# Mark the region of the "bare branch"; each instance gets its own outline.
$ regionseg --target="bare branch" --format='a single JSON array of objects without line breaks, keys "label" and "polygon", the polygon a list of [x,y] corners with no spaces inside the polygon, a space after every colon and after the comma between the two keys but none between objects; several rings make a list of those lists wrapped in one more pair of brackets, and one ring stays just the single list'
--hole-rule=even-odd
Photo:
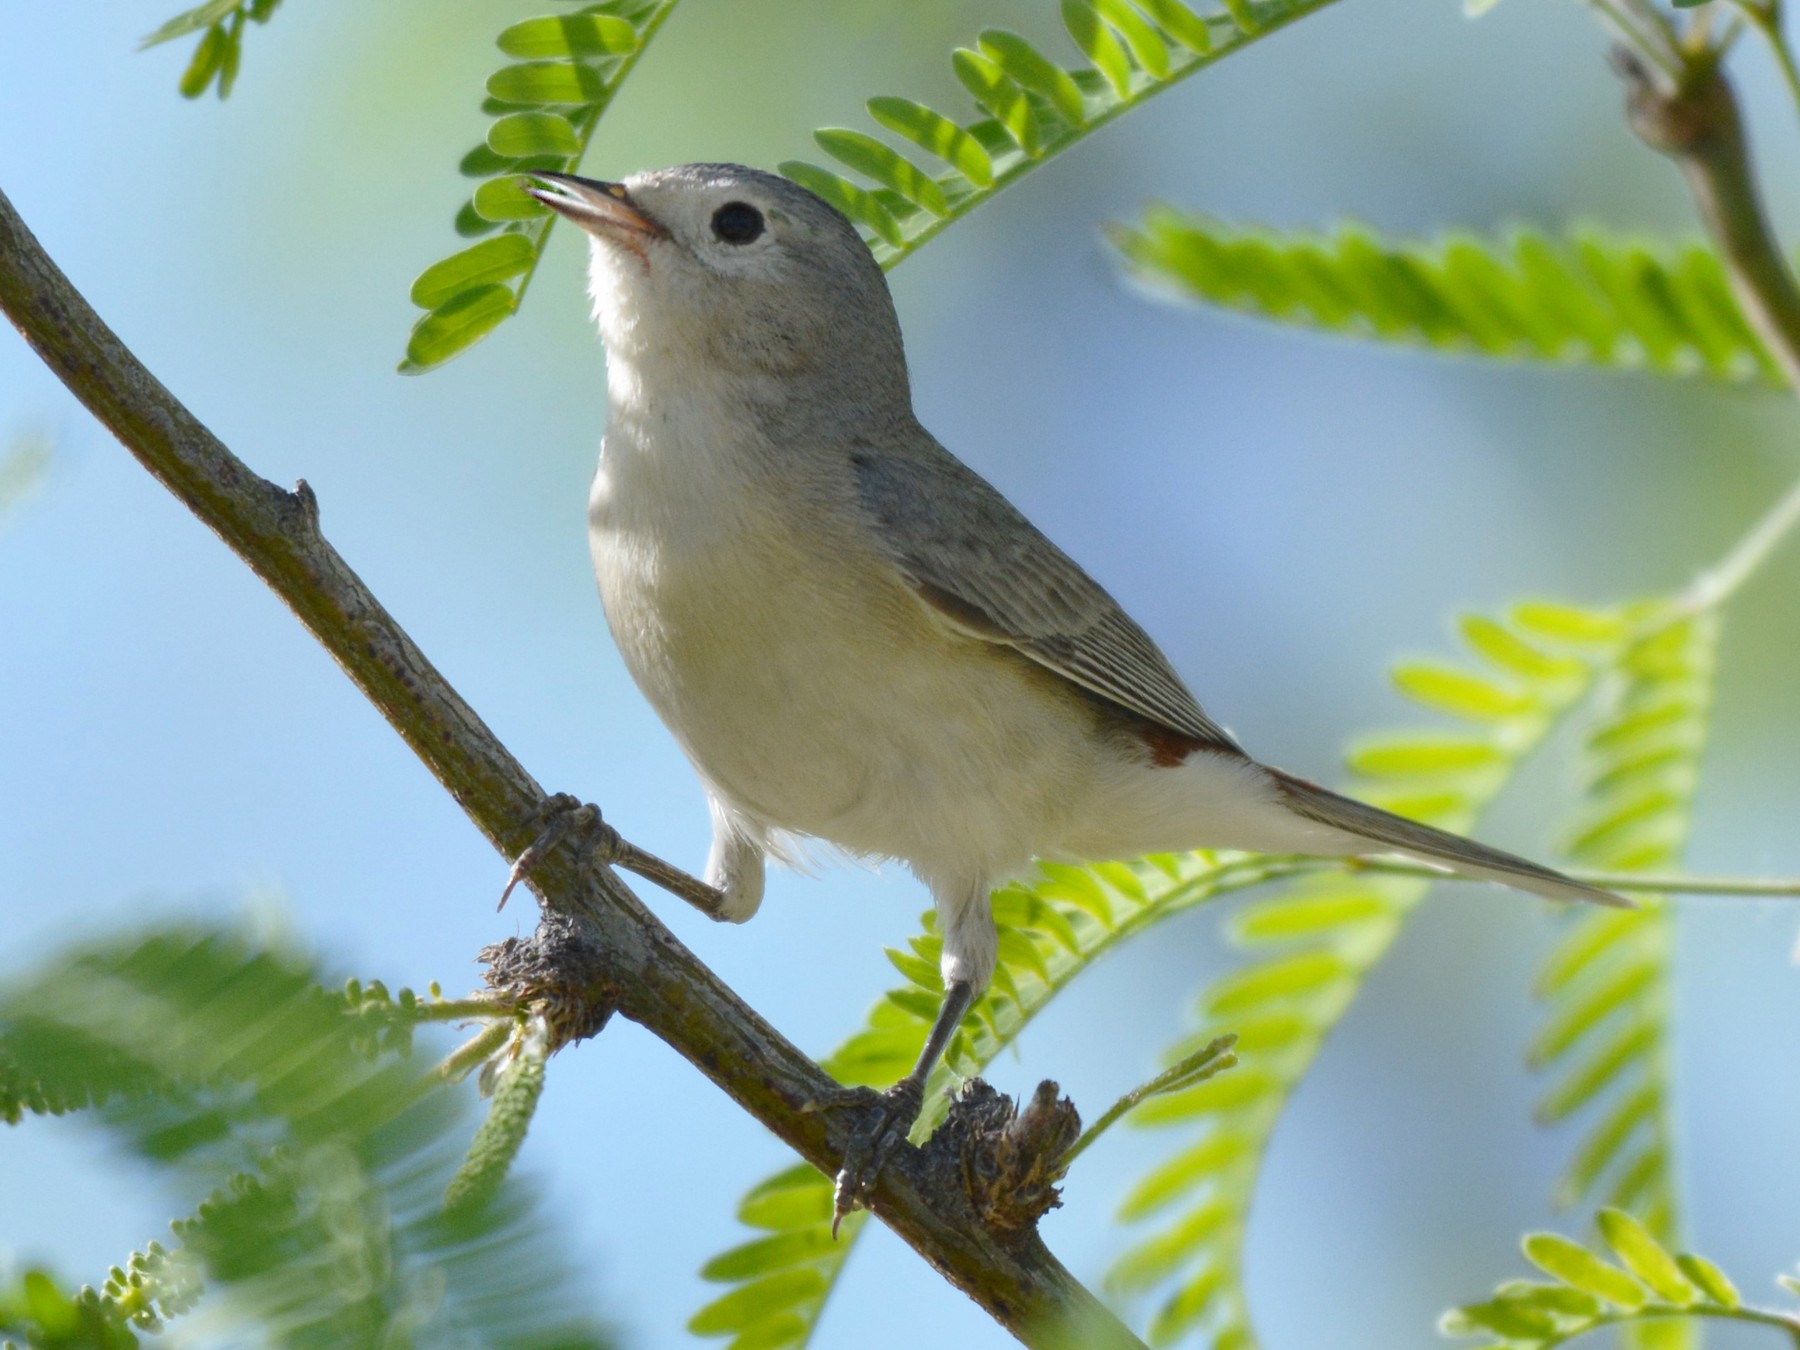
[{"label": "bare branch", "polygon": [[[512,858],[529,844],[546,797],[542,789],[443,678],[320,533],[317,501],[303,482],[291,493],[255,475],[195,418],[128,350],[69,283],[0,192],[0,306],[49,367],[140,462],[211,528],[288,604],[504,856]],[[553,850],[529,879],[546,907],[536,938],[508,948],[509,977],[564,988],[603,1018],[613,1009],[652,1030],[820,1171],[832,1174],[873,1100],[842,1089],[743,1002],[648,912],[608,868],[582,866],[567,846]],[[869,1207],[948,1279],[1028,1345],[1067,1345],[1067,1327],[1080,1326],[1083,1347],[1142,1346],[1065,1270],[1031,1229],[1007,1235],[988,1230],[972,1212],[956,1170],[927,1153],[905,1147],[883,1171]]]}]

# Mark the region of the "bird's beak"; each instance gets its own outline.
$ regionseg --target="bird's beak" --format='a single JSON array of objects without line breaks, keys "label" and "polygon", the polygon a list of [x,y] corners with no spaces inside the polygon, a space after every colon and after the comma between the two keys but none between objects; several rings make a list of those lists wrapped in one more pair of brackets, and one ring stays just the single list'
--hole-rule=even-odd
[{"label": "bird's beak", "polygon": [[596,237],[623,243],[638,251],[645,238],[668,238],[668,231],[633,203],[624,184],[587,179],[562,173],[539,172],[528,175],[523,191]]}]

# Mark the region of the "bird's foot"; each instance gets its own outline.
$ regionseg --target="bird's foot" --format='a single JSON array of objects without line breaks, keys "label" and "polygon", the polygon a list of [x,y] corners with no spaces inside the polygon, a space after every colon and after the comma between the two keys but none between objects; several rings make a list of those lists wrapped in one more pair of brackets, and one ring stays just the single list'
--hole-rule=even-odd
[{"label": "bird's foot", "polygon": [[870,1093],[868,1089],[854,1090],[859,1102],[873,1095],[875,1108],[848,1143],[835,1183],[832,1231],[834,1240],[844,1217],[861,1206],[885,1164],[908,1135],[923,1108],[924,1086],[922,1080],[909,1076],[884,1092]]},{"label": "bird's foot", "polygon": [[540,806],[536,819],[541,825],[539,834],[514,862],[499,902],[502,910],[515,887],[529,875],[558,844],[572,835],[577,839],[582,867],[618,861],[630,847],[603,818],[598,807],[565,792],[549,795]]},{"label": "bird's foot", "polygon": [[674,893],[714,919],[725,919],[728,902],[724,892],[624,840],[603,818],[599,808],[566,793],[555,793],[545,799],[534,819],[541,824],[540,833],[515,861],[498,905],[503,908],[517,884],[528,876],[557,845],[570,836],[575,837],[583,870],[600,865],[619,865]]}]

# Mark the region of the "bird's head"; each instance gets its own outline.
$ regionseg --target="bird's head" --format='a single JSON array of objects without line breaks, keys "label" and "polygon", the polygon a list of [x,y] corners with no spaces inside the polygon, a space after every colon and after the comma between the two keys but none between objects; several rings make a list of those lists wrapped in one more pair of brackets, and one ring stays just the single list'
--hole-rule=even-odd
[{"label": "bird's head", "polygon": [[849,365],[863,384],[905,380],[898,325],[883,274],[850,221],[819,197],[785,178],[737,165],[697,164],[641,173],[616,184],[550,173],[533,175],[525,190],[591,236],[590,279],[597,321],[614,356],[640,361],[649,353],[688,355],[719,370],[778,375],[842,371]]}]

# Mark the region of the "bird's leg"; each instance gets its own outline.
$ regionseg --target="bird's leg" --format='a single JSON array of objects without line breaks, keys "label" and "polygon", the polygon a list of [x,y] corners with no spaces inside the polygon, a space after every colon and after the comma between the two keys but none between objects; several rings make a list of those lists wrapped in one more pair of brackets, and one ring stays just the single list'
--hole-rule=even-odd
[{"label": "bird's leg", "polygon": [[861,1205],[864,1197],[897,1145],[905,1140],[922,1109],[927,1079],[975,999],[976,987],[972,980],[952,980],[947,984],[944,998],[916,1065],[904,1078],[877,1096],[877,1109],[850,1140],[834,1186],[833,1238],[843,1217]]},{"label": "bird's leg", "polygon": [[603,818],[597,805],[583,803],[568,793],[557,793],[546,798],[536,817],[544,823],[537,837],[515,860],[499,903],[502,908],[516,886],[566,837],[575,834],[584,867],[610,863],[631,870],[685,900],[713,918],[723,918],[727,899],[721,891],[626,841]]}]

